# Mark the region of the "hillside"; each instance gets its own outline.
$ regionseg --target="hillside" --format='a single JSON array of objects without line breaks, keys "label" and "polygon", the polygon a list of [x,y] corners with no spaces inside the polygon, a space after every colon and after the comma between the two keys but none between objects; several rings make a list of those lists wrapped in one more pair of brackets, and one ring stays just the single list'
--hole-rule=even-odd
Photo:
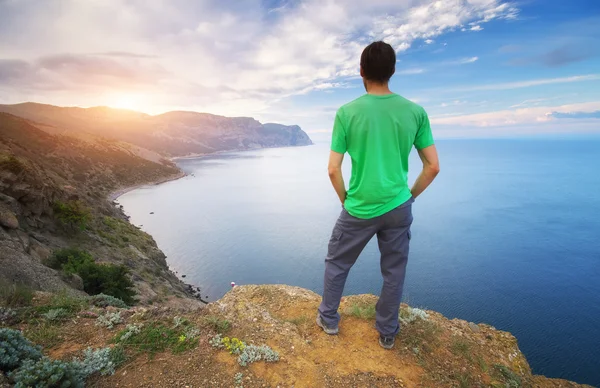
[{"label": "hillside", "polygon": [[312,144],[308,135],[297,126],[288,126],[277,124],[263,124],[251,118],[237,117],[232,118],[203,113],[178,111],[153,116],[137,112],[100,107],[89,108],[63,107],[33,103],[25,103],[13,105],[0,105],[0,111],[21,117],[44,126],[44,130],[72,135],[85,133],[125,142],[156,152],[164,156],[173,157],[227,151],[286,146],[299,146]]},{"label": "hillside", "polygon": [[[219,300],[202,309],[176,309],[163,307],[103,308],[75,300],[55,299],[42,295],[37,296],[34,307],[21,309],[11,320],[10,326],[20,328],[28,338],[44,346],[45,356],[66,362],[82,358],[82,352],[89,347],[111,355],[93,359],[95,367],[103,366],[106,374],[92,373],[87,382],[90,387],[232,387],[240,388],[279,387],[309,388],[318,387],[338,388],[487,387],[541,387],[585,387],[572,382],[533,375],[513,336],[485,324],[477,324],[455,319],[449,320],[437,312],[414,309],[404,304],[401,308],[402,329],[393,350],[382,350],[377,341],[378,334],[374,328],[374,308],[377,298],[372,295],[347,296],[343,298],[340,310],[342,317],[339,336],[327,336],[314,322],[320,296],[308,290],[283,285],[237,286]],[[38,312],[56,310],[56,306],[70,306],[67,313],[59,318],[48,319]],[[103,318],[117,314],[120,320],[110,327]],[[40,325],[47,325],[42,333],[39,329]]]},{"label": "hillside", "polygon": [[7,284],[17,283],[37,290],[54,291],[66,290],[71,293],[81,293],[86,280],[47,267],[52,254],[63,249],[76,249],[90,255],[96,262],[123,265],[132,274],[137,298],[143,303],[191,296],[188,288],[169,271],[164,256],[150,236],[128,223],[124,214],[106,199],[108,194],[117,188],[179,177],[181,173],[174,164],[163,159],[160,164],[138,156],[136,151],[119,142],[99,138],[92,141],[86,141],[67,136],[49,134],[25,119],[0,112],[0,268],[0,283]]}]

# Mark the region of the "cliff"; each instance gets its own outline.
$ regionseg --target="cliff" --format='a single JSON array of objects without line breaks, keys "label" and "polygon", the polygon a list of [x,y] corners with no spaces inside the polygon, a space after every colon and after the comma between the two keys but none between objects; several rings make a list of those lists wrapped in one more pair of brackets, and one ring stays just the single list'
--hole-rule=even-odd
[{"label": "cliff", "polygon": [[63,135],[49,134],[27,120],[0,112],[0,269],[0,284],[18,284],[37,290],[57,292],[62,290],[72,293],[82,293],[84,286],[82,280],[48,267],[47,263],[54,252],[63,249],[77,249],[90,255],[96,262],[125,266],[132,274],[138,300],[144,303],[174,299],[178,303],[182,297],[191,297],[188,287],[169,271],[164,255],[157,247],[152,237],[130,224],[122,212],[107,200],[107,195],[117,188],[176,177],[181,174],[174,164],[163,159],[156,162],[140,157],[126,144],[101,138],[89,138],[85,140]]},{"label": "cliff", "polygon": [[174,157],[217,152],[273,147],[310,145],[312,142],[306,133],[297,126],[288,126],[277,124],[263,124],[251,118],[243,117],[232,118],[203,113],[180,111],[175,111],[153,116],[138,112],[100,107],[89,108],[63,107],[32,103],[24,103],[13,105],[0,105],[0,111],[12,114],[43,125],[43,129],[50,132],[80,136],[84,133],[129,143],[165,156]]},{"label": "cliff", "polygon": [[[384,350],[379,346],[374,325],[374,306],[377,299],[373,294],[343,297],[340,311],[342,318],[339,336],[327,336],[314,322],[320,296],[308,290],[284,285],[237,286],[221,299],[201,309],[176,309],[159,306],[124,309],[81,306],[67,318],[47,324],[55,330],[60,340],[44,335],[36,335],[43,319],[14,321],[11,327],[18,327],[44,345],[44,352],[53,359],[68,360],[79,356],[86,347],[101,348],[108,346],[119,355],[120,363],[113,375],[93,375],[87,380],[91,387],[296,387],[550,387],[584,387],[575,383],[533,375],[513,336],[485,324],[476,324],[456,319],[450,320],[435,312],[413,309],[405,305],[401,307],[402,329],[393,350]],[[107,312],[119,312],[122,321],[111,328],[98,324],[96,317]],[[50,303],[47,296],[40,295],[38,304]]]}]

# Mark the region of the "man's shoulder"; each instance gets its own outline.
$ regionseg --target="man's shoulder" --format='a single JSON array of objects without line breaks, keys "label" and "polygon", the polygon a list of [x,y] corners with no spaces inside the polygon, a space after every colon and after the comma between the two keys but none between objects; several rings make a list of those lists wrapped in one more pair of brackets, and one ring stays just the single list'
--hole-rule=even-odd
[{"label": "man's shoulder", "polygon": [[339,108],[338,110],[338,114],[347,112],[351,111],[350,112],[363,104],[367,95],[368,94],[365,94],[351,101],[346,103]]},{"label": "man's shoulder", "polygon": [[[338,114],[343,115],[358,110],[360,111],[364,106],[373,102],[368,99],[368,94],[365,94],[341,106],[338,110]],[[398,105],[398,107],[404,109],[409,110],[417,114],[426,113],[423,107],[415,102],[408,99],[398,94],[394,93],[393,98],[394,103]]]}]

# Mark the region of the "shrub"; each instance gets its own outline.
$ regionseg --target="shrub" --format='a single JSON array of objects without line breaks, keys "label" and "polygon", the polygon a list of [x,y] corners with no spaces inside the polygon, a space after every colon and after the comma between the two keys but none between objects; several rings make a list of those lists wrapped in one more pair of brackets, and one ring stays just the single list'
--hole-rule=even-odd
[{"label": "shrub", "polygon": [[0,329],[0,371],[10,371],[20,366],[24,361],[29,360],[38,361],[42,356],[40,346],[36,346],[23,336],[21,331],[5,328],[2,329]]},{"label": "shrub", "polygon": [[279,354],[268,346],[260,346],[250,345],[245,347],[245,348],[238,358],[238,364],[244,367],[251,363],[262,360],[266,362],[275,362],[279,361]]},{"label": "shrub", "polygon": [[72,364],[57,360],[51,360],[47,358],[43,358],[37,361],[29,360],[25,361],[21,367],[8,376],[15,382],[15,388],[39,387],[78,388],[84,388],[84,380],[76,368],[73,368]]},{"label": "shrub", "polygon": [[430,317],[424,310],[416,308],[407,307],[406,309],[400,309],[399,320],[401,324],[406,325],[413,322],[417,319],[420,319],[425,321]]},{"label": "shrub", "polygon": [[73,360],[72,363],[73,368],[85,379],[93,374],[98,373],[101,375],[111,375],[115,373],[115,365],[112,354],[112,349],[107,347],[107,348],[98,349],[94,350],[88,347],[84,352],[84,356],[83,360]]},{"label": "shrub", "polygon": [[112,330],[113,329],[115,325],[122,323],[123,321],[120,315],[120,312],[116,312],[112,313],[111,312],[107,312],[107,313],[98,317],[96,322],[96,326],[100,326],[105,327]]},{"label": "shrub", "polygon": [[60,201],[56,201],[53,205],[54,214],[62,225],[72,230],[78,229],[82,231],[86,229],[87,225],[91,218],[91,211],[80,201],[70,201],[64,202]]},{"label": "shrub", "polygon": [[21,284],[11,284],[3,282],[0,285],[0,301],[4,306],[9,307],[13,307],[30,306],[32,302],[33,296],[33,290],[29,287],[25,285]]},{"label": "shrub", "polygon": [[198,328],[191,326],[187,328],[186,329],[184,333],[185,337],[192,340],[196,338],[200,335],[200,331]]},{"label": "shrub", "polygon": [[16,316],[16,312],[12,309],[8,307],[0,307],[0,323],[5,324],[9,324]]},{"label": "shrub", "polygon": [[63,270],[68,273],[77,273],[77,270],[82,263],[87,262],[94,262],[93,257],[88,252],[74,248],[67,248],[54,251],[52,255],[47,260],[45,263],[48,267],[58,270]]},{"label": "shrub", "polygon": [[119,341],[121,342],[125,342],[131,337],[140,333],[143,326],[143,324],[128,324],[126,328],[119,336]]},{"label": "shrub", "polygon": [[120,308],[128,308],[129,306],[122,300],[113,296],[100,293],[101,294],[94,295],[89,297],[90,302],[94,305],[98,307],[106,307],[110,306]]},{"label": "shrub", "polygon": [[266,362],[275,362],[279,360],[279,353],[265,345],[261,346],[251,345],[246,345],[246,343],[236,338],[223,337],[223,339],[219,333],[209,340],[209,343],[214,347],[219,349],[224,348],[230,351],[231,354],[239,354],[238,359],[238,364],[244,367],[251,363],[262,360]]},{"label": "shrub", "polygon": [[50,267],[58,270],[62,270],[67,273],[76,273],[82,278],[84,286],[84,291],[91,295],[97,295],[102,294],[121,299],[122,303],[112,299],[110,300],[105,297],[100,297],[94,302],[99,303],[117,304],[120,307],[133,304],[135,293],[133,289],[134,285],[129,276],[129,271],[126,267],[109,264],[97,264],[89,253],[85,251],[73,248],[56,250],[46,264]]},{"label": "shrub", "polygon": [[68,315],[68,311],[66,309],[62,308],[58,308],[56,309],[52,309],[42,315],[46,320],[51,321],[56,321],[60,320]]},{"label": "shrub", "polygon": [[213,315],[210,315],[204,318],[205,322],[210,326],[217,332],[222,334],[227,332],[230,328],[230,323],[228,320],[222,319],[218,317]]},{"label": "shrub", "polygon": [[1,159],[0,162],[0,169],[4,169],[16,174],[17,174],[25,170],[25,165],[18,159],[13,155],[9,155],[9,156]]}]

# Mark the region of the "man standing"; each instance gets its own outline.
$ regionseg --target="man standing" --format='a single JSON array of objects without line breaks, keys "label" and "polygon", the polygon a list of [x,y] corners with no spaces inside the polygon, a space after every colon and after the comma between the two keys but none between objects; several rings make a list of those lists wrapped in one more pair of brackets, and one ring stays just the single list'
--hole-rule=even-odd
[{"label": "man standing", "polygon": [[[388,83],[395,71],[396,57],[395,52],[389,44],[379,41],[366,46],[361,56],[360,71],[367,94],[341,107],[337,112],[333,130],[328,172],[334,188],[344,208],[334,228],[329,242],[324,281],[324,292],[322,302],[318,310],[317,323],[327,334],[337,334],[340,317],[338,310],[346,279],[351,268],[370,239],[376,234],[381,255],[380,264],[384,282],[379,300],[376,306],[376,328],[380,335],[379,344],[388,350],[394,346],[394,340],[400,329],[398,317],[404,282],[411,235],[410,227],[413,220],[411,206],[414,201],[431,183],[439,172],[439,162],[427,114],[422,107],[390,91]],[[414,145],[423,163],[423,170],[410,190],[407,181],[409,155]],[[345,152],[351,156],[352,172],[348,192],[346,190],[341,168]]]}]

